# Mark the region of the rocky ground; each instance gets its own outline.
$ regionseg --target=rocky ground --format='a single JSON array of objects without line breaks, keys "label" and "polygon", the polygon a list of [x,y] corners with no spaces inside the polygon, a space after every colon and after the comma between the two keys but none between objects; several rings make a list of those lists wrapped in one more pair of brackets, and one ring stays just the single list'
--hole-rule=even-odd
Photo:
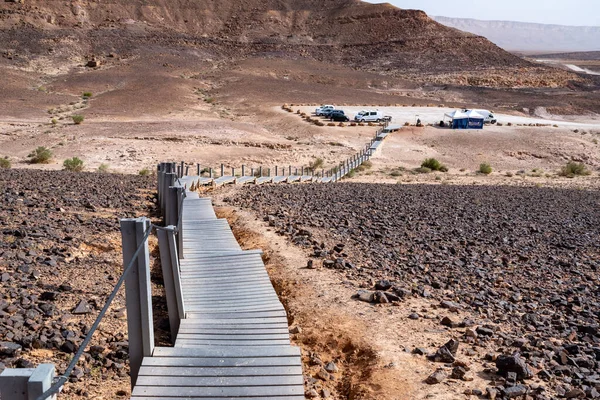
[{"label": "rocky ground", "polygon": [[[127,175],[9,170],[0,170],[0,325],[0,369],[29,367],[44,362],[55,363],[59,374],[64,371],[121,274],[122,264],[119,218],[150,216],[154,213],[153,191],[154,181],[149,178]],[[62,399],[86,397],[112,399],[129,394],[128,361],[128,349],[124,292],[120,292],[82,359],[71,375]]]},{"label": "rocky ground", "polygon": [[[266,220],[271,227],[312,254],[307,267],[320,274],[328,270],[356,288],[355,300],[371,307],[409,306],[417,299],[425,300],[443,312],[437,326],[448,330],[454,338],[432,352],[424,334],[423,343],[408,350],[437,364],[425,382],[433,385],[473,379],[471,369],[487,381],[484,387],[467,390],[469,395],[491,398],[600,398],[599,265],[600,214],[597,191],[504,187],[426,186],[337,184],[333,185],[274,186],[246,188],[224,200],[247,209]],[[407,320],[418,322],[431,312],[422,309],[411,313]]]}]

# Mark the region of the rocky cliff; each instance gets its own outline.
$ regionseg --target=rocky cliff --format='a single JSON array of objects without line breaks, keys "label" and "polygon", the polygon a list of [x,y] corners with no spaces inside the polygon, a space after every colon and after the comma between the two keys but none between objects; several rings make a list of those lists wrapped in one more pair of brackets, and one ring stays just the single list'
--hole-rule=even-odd
[{"label": "rocky cliff", "polygon": [[191,47],[205,51],[210,57],[304,57],[378,71],[399,71],[413,73],[436,73],[527,66],[526,62],[503,50],[482,37],[441,25],[420,11],[399,9],[388,4],[369,4],[354,0],[237,0],[233,1],[201,0],[85,0],[74,1],[52,0],[15,0],[0,3],[0,51],[5,57],[16,61],[33,56],[77,58],[113,52],[133,54],[156,45],[172,48]]}]

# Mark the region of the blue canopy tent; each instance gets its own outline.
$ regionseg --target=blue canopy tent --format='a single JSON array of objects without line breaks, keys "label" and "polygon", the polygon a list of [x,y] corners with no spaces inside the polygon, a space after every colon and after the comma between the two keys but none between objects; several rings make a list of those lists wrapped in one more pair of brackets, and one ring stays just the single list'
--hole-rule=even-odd
[{"label": "blue canopy tent", "polygon": [[474,111],[464,112],[460,110],[456,110],[444,115],[451,119],[450,125],[452,129],[483,129],[484,123],[484,117],[480,114]]}]

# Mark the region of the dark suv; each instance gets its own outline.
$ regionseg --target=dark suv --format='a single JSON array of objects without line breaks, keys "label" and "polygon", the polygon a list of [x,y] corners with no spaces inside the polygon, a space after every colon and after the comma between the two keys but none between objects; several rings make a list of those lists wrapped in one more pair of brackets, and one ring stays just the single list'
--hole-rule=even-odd
[{"label": "dark suv", "polygon": [[343,110],[333,110],[328,116],[328,117],[331,121],[342,122],[347,122],[350,120],[349,119],[345,114]]}]

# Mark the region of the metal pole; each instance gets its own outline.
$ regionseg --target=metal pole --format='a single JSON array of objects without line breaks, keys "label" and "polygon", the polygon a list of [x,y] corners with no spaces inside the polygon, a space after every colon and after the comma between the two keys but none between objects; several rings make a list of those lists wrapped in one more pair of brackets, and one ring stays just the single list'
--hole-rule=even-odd
[{"label": "metal pole", "polygon": [[128,266],[139,245],[143,246],[143,252],[139,254],[137,261],[127,275],[125,282],[128,331],[128,337],[130,366],[131,388],[135,386],[142,361],[144,357],[148,357],[152,355],[154,348],[153,314],[152,314],[149,252],[147,239],[142,243],[146,229],[150,229],[150,220],[144,217],[134,219],[125,219],[121,220],[123,259],[124,266]]}]

